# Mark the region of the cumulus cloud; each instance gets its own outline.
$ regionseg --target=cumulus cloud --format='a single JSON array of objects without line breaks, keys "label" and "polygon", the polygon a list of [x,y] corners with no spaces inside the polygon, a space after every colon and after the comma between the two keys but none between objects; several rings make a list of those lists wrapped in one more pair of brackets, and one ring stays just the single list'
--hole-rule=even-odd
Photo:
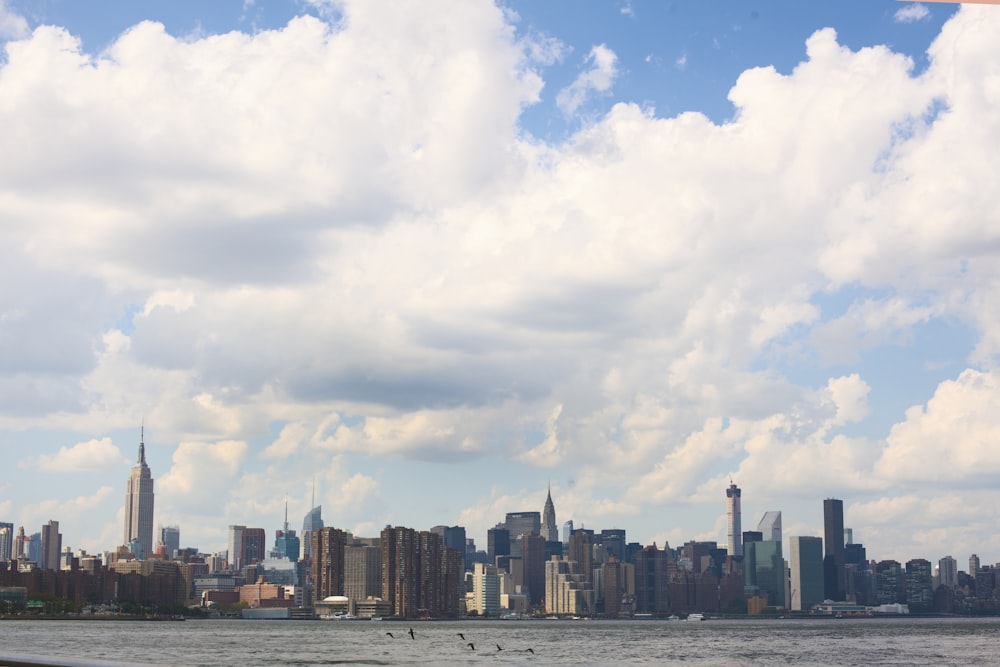
[{"label": "cumulus cloud", "polygon": [[580,73],[572,83],[557,94],[556,101],[557,106],[567,115],[573,115],[593,92],[603,93],[610,89],[618,75],[617,55],[604,44],[593,46],[584,63],[591,67]]},{"label": "cumulus cloud", "polygon": [[[71,33],[49,25],[10,45],[0,81],[0,198],[8,241],[0,252],[0,278],[33,289],[0,294],[0,424],[20,431],[49,425],[88,434],[144,415],[175,448],[170,469],[157,477],[158,509],[190,517],[192,536],[212,530],[205,508],[222,508],[244,481],[307,479],[314,470],[336,473],[369,508],[384,507],[390,477],[417,461],[447,465],[486,461],[556,470],[575,483],[561,490],[569,515],[600,517],[678,503],[715,503],[730,473],[744,486],[802,496],[817,489],[875,495],[910,478],[953,485],[994,460],[982,447],[996,429],[988,413],[1000,333],[996,172],[1000,174],[996,14],[962,10],[941,31],[924,72],[886,46],[849,49],[827,28],[806,39],[804,60],[788,73],[764,66],[743,72],[729,92],[737,114],[724,125],[693,112],[666,119],[637,104],[622,102],[557,144],[530,137],[518,121],[543,88],[536,67],[567,57],[559,40],[519,40],[505,13],[490,3],[406,6],[346,2],[331,5],[350,20],[299,17],[279,29],[180,39],[153,22],[136,25],[100,54],[87,53]],[[886,381],[855,366],[867,352],[901,345],[940,321],[970,332],[977,349],[953,351],[971,370],[947,381],[889,433],[858,434]],[[556,96],[561,111],[576,115],[594,95],[611,91],[621,68],[613,51],[593,46],[576,81]],[[525,491],[506,479],[503,487],[459,516],[480,527],[494,524]],[[930,443],[952,431],[943,471],[928,468]],[[259,500],[262,513],[280,511],[280,491]],[[293,488],[294,507],[306,505],[307,489]]]},{"label": "cumulus cloud", "polygon": [[55,455],[43,455],[25,460],[21,466],[36,468],[41,471],[58,473],[98,471],[110,468],[122,468],[127,462],[118,447],[113,444],[110,438],[97,439],[70,446],[62,446]]},{"label": "cumulus cloud", "polygon": [[8,6],[7,0],[0,0],[0,40],[17,39],[21,39],[25,37],[29,34],[29,28],[26,19]]},{"label": "cumulus cloud", "polygon": [[898,9],[894,15],[894,21],[898,23],[912,23],[924,20],[928,18],[930,14],[929,9],[924,5],[920,3],[912,3]]}]

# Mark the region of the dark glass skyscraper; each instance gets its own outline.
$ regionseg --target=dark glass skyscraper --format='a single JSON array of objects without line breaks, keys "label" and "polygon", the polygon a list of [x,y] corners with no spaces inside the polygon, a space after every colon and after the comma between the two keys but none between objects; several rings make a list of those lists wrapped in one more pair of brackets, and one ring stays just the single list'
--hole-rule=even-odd
[{"label": "dark glass skyscraper", "polygon": [[845,554],[843,504],[842,500],[829,498],[824,500],[824,594],[827,599],[841,601],[845,599]]}]

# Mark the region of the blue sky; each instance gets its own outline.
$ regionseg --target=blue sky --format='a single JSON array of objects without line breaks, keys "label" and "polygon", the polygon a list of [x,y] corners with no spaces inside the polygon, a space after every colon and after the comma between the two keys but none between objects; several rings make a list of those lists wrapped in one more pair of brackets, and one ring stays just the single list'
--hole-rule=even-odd
[{"label": "blue sky", "polygon": [[996,90],[1000,75],[997,8],[889,2],[432,2],[402,7],[381,2],[89,2],[1,0],[0,140],[7,158],[1,166],[0,449],[17,471],[0,482],[0,518],[36,531],[48,519],[60,520],[66,545],[94,552],[118,546],[125,483],[144,420],[147,456],[157,485],[156,523],[180,525],[183,545],[222,550],[231,522],[277,529],[287,497],[292,517],[305,515],[314,483],[328,523],[371,536],[384,525],[464,524],[478,543],[506,511],[540,510],[550,482],[559,521],[622,529],[642,543],[725,538],[724,490],[731,476],[742,488],[747,528],[767,510],[783,510],[786,534],[820,534],[823,497],[844,498],[848,522],[874,558],[999,557],[991,483],[997,473],[1000,325],[997,286]]}]

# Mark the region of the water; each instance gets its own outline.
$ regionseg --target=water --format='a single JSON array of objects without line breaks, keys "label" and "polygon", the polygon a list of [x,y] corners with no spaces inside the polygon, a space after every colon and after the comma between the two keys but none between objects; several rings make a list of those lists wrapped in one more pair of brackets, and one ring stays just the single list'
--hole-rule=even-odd
[{"label": "water", "polygon": [[[1000,653],[1000,619],[892,619],[790,620],[628,621],[484,621],[466,622],[270,621],[216,620],[176,622],[77,621],[0,621],[0,656],[16,653],[84,660],[184,666],[273,665],[591,665],[773,665],[777,664],[847,666],[908,665],[991,665]],[[406,631],[412,627],[416,637],[411,640]]]}]

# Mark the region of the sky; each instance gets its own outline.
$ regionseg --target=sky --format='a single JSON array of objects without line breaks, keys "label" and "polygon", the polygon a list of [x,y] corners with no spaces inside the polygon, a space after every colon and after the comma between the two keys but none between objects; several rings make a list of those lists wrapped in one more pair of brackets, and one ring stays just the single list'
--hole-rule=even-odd
[{"label": "sky", "polygon": [[229,523],[279,529],[286,507],[296,530],[316,497],[326,523],[372,537],[384,526],[464,525],[480,547],[506,512],[540,510],[550,487],[558,520],[593,529],[624,528],[630,541],[676,546],[692,539],[726,542],[725,490],[731,479],[743,489],[743,529],[752,530],[765,511],[782,510],[785,535],[822,535],[822,499],[843,498],[846,523],[875,559],[1000,558],[997,489],[1000,470],[1000,151],[1000,8],[883,0],[666,2],[279,0],[162,1],[0,0],[0,456],[0,518],[35,532],[51,518],[60,522],[64,546],[98,553],[122,543],[125,486],[142,434],[156,489],[155,524],[179,526],[182,546],[222,551]]}]

